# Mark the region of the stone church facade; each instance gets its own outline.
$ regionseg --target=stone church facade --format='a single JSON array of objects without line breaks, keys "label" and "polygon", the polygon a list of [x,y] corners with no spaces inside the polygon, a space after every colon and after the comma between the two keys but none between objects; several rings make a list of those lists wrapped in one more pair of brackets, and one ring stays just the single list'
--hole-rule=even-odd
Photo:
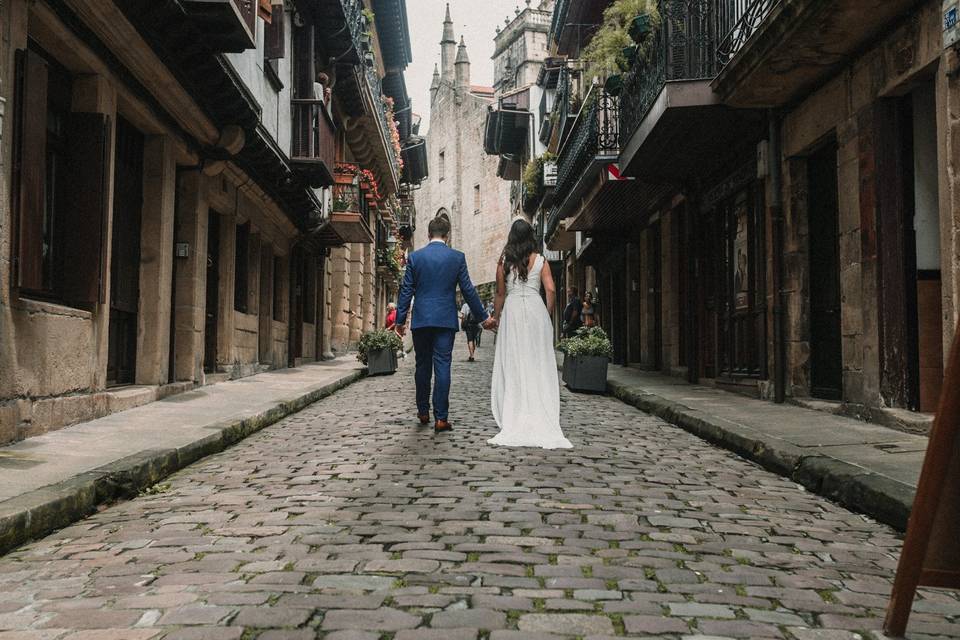
[{"label": "stone church facade", "polygon": [[457,45],[448,6],[443,28],[440,68],[435,70],[431,91],[430,126],[426,136],[431,174],[415,194],[417,217],[414,247],[422,247],[427,241],[427,227],[430,220],[437,215],[446,215],[452,224],[452,245],[465,253],[472,280],[480,286],[495,281],[497,260],[505,243],[512,217],[510,202],[510,183],[497,177],[498,158],[483,153],[483,130],[488,107],[494,103],[494,88],[471,84],[469,59],[463,38]]}]

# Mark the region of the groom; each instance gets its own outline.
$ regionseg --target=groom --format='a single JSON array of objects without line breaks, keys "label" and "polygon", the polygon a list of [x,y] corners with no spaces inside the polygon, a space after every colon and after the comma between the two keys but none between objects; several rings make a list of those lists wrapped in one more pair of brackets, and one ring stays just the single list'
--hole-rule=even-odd
[{"label": "groom", "polygon": [[433,394],[436,433],[452,430],[448,417],[451,360],[455,337],[458,329],[458,310],[456,302],[456,289],[458,285],[474,316],[481,319],[483,328],[492,329],[497,324],[485,310],[469,276],[464,254],[447,246],[451,224],[445,219],[437,217],[430,221],[428,228],[430,239],[429,245],[410,254],[399,295],[396,328],[401,337],[405,333],[407,316],[413,299],[412,333],[416,357],[416,398],[419,422],[424,426],[429,423],[431,377],[435,378]]}]

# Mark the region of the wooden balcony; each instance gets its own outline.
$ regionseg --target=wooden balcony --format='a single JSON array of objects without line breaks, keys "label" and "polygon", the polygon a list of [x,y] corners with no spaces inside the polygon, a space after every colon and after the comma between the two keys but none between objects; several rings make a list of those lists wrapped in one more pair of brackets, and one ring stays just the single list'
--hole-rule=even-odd
[{"label": "wooden balcony", "polygon": [[187,13],[203,33],[205,42],[215,51],[226,52],[239,52],[256,47],[256,25],[258,6],[258,0],[183,0],[183,5]]},{"label": "wooden balcony", "polygon": [[292,99],[293,120],[291,160],[307,178],[311,186],[317,188],[331,185],[334,181],[333,175],[336,158],[336,129],[327,112],[324,101],[315,99]]},{"label": "wooden balcony", "polygon": [[329,228],[345,243],[353,243],[370,244],[374,242],[374,237],[368,221],[369,215],[369,210],[358,184],[354,182],[347,182],[338,175],[338,181],[333,187],[333,209],[329,218]]}]

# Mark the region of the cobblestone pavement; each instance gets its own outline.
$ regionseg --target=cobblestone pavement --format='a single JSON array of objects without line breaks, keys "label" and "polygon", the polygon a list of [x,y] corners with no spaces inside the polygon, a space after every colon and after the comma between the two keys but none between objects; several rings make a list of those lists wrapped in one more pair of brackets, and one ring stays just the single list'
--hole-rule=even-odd
[{"label": "cobblestone pavement", "polygon": [[[891,530],[844,510],[726,452],[610,398],[562,393],[564,428],[576,447],[572,451],[506,450],[485,445],[496,430],[487,406],[491,347],[487,341],[476,364],[455,363],[452,415],[456,432],[439,436],[415,425],[410,362],[394,377],[367,379],[174,476],[137,499],[111,507],[82,522],[0,559],[0,639],[333,640],[552,640],[561,638],[668,637],[792,638],[796,640],[842,640],[872,636],[880,626],[900,543]],[[960,602],[950,592],[924,591],[910,625],[914,637],[960,636]]]}]

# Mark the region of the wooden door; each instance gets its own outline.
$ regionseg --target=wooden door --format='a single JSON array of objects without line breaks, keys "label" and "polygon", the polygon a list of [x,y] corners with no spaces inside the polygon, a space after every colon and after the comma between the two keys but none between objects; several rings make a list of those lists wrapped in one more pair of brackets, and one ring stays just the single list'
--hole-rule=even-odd
[{"label": "wooden door", "polygon": [[143,198],[143,164],[144,136],[124,119],[119,117],[116,128],[116,153],[112,233],[110,309],[107,381],[109,385],[129,384],[135,382],[137,332],[137,318],[139,305],[140,241]]},{"label": "wooden door", "polygon": [[204,337],[204,372],[213,373],[217,371],[217,354],[218,336],[220,263],[219,259],[220,237],[220,214],[211,210],[208,214],[207,244],[205,322]]},{"label": "wooden door", "polygon": [[290,283],[289,345],[289,356],[290,366],[296,366],[296,361],[302,357],[303,337],[303,297],[305,293],[304,270],[304,256],[302,250],[295,249],[291,252],[289,273]]},{"label": "wooden door", "polygon": [[662,366],[662,294],[661,251],[661,228],[659,219],[648,228],[647,237],[647,274],[648,282],[646,304],[648,319],[648,351],[650,355],[649,365],[654,369],[659,370]]},{"label": "wooden door", "polygon": [[719,219],[714,210],[709,210],[700,216],[696,272],[698,293],[697,305],[698,309],[697,314],[701,321],[699,325],[699,353],[700,377],[711,378],[717,377],[717,356],[719,309],[722,299],[720,274],[723,268],[721,251],[722,243],[721,227]]},{"label": "wooden door", "polygon": [[810,309],[810,360],[811,396],[835,400],[842,399],[841,297],[839,247],[837,161],[837,146],[831,142],[808,158],[808,178]]},{"label": "wooden door", "polygon": [[272,271],[274,262],[272,249],[266,241],[261,249],[259,277],[259,306],[258,359],[261,364],[273,364],[272,343],[273,294],[272,287],[274,279]]}]

